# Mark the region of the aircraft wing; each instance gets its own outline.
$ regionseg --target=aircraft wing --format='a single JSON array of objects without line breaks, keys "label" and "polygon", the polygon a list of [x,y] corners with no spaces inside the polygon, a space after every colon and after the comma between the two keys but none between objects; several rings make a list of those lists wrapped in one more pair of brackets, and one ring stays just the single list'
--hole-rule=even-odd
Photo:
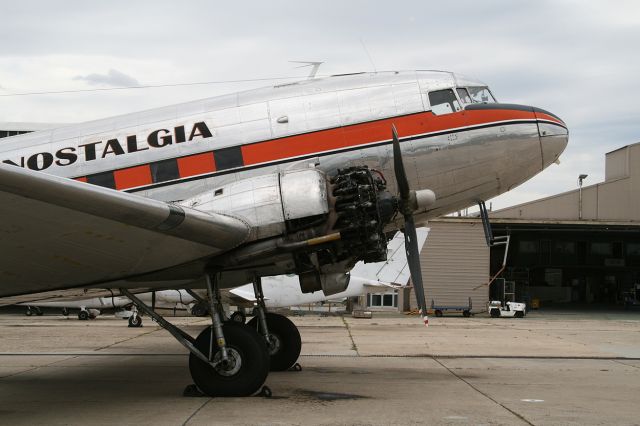
[{"label": "aircraft wing", "polygon": [[180,206],[8,165],[0,165],[0,297],[75,287],[91,286],[101,283],[127,279],[206,257],[218,255],[243,243],[249,236],[250,228],[243,220],[219,213],[206,213]]}]

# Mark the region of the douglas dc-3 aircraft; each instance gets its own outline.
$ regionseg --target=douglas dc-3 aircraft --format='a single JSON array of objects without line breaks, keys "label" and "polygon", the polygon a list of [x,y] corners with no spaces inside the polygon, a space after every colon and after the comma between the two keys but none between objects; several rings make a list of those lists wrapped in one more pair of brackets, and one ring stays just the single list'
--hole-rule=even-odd
[{"label": "douglas dc-3 aircraft", "polygon": [[[403,228],[411,275],[420,309],[427,321],[414,224],[475,204],[517,186],[556,161],[569,140],[565,123],[553,114],[534,107],[497,103],[485,83],[443,71],[353,73],[284,84],[8,138],[0,146],[0,297],[63,289],[116,288],[176,337],[190,352],[189,365],[192,378],[200,390],[211,396],[241,396],[253,394],[262,386],[270,369],[285,370],[295,362],[299,351],[289,343],[298,330],[287,318],[265,312],[260,277],[295,273],[303,292],[323,291],[327,296],[345,290],[350,270],[357,261],[374,262],[385,260],[388,233]],[[195,339],[159,316],[133,293],[166,288],[206,288],[213,322]],[[258,306],[259,332],[246,325],[222,321],[218,290],[241,285],[252,281]]]}]

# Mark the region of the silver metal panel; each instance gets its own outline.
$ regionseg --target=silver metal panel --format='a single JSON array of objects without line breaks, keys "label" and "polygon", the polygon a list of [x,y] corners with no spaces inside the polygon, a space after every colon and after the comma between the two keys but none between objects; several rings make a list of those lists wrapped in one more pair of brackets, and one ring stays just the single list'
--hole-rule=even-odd
[{"label": "silver metal panel", "polygon": [[280,193],[279,178],[278,174],[268,174],[239,180],[206,192],[183,202],[183,204],[204,212],[226,212],[242,218],[251,226],[255,238],[263,238],[279,234],[284,231],[284,218]]},{"label": "silver metal panel", "polygon": [[307,122],[309,127],[313,129],[320,129],[340,126],[340,111],[338,107],[338,100],[336,92],[329,92],[327,93],[313,94],[304,96],[304,104]]},{"label": "silver metal panel", "polygon": [[213,125],[217,128],[235,125],[239,124],[241,122],[240,113],[240,109],[236,107],[228,108],[212,111],[209,115]]},{"label": "silver metal panel", "polygon": [[215,111],[223,109],[233,108],[239,105],[239,93],[232,93],[201,100],[179,105],[179,108],[187,108],[191,105],[194,107],[200,104],[202,105],[203,111],[197,111],[196,113],[211,111]]},{"label": "silver metal panel", "polygon": [[418,72],[417,75],[418,81],[421,91],[425,93],[431,91],[454,87],[456,82],[453,73],[445,72]]},{"label": "silver metal panel", "polygon": [[268,106],[266,102],[259,102],[261,103],[256,103],[245,105],[238,107],[239,115],[241,119],[241,122],[249,122],[261,120],[269,120],[269,113]]},{"label": "silver metal panel", "polygon": [[256,140],[266,140],[270,139],[274,136],[272,132],[269,120],[265,118],[266,119],[250,121],[241,123],[239,127],[239,135],[241,136],[244,143],[248,143],[252,142]]},{"label": "silver metal panel", "polygon": [[[305,132],[309,129],[306,118],[305,109],[305,102],[303,97],[292,97],[290,98],[280,99],[269,101],[269,109],[271,120],[272,132],[275,138]],[[289,119],[285,122],[277,122],[280,117],[286,117]]]},{"label": "silver metal panel", "polygon": [[367,88],[367,95],[372,115],[377,119],[397,115],[394,93],[391,89],[391,86],[384,85],[386,86],[378,86]]},{"label": "silver metal panel", "polygon": [[364,121],[368,118],[372,117],[371,107],[369,101],[370,88],[358,88],[338,92],[339,103],[342,120],[342,125],[348,125]]},{"label": "silver metal panel", "polygon": [[327,185],[324,175],[318,170],[307,170],[292,171],[282,174],[280,180],[281,184],[282,204],[284,215],[287,220],[295,219],[328,213]]},{"label": "silver metal panel", "polygon": [[423,103],[421,98],[420,89],[416,80],[408,83],[399,84],[395,84],[391,86],[396,107],[396,114],[401,115],[423,111],[424,109]]}]

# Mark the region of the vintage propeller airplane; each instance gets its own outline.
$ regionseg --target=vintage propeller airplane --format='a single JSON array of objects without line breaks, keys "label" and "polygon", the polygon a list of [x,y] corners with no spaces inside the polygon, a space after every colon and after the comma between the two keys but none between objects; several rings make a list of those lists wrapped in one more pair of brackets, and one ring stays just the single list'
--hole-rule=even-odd
[{"label": "vintage propeller airplane", "polygon": [[[427,322],[415,224],[471,205],[516,187],[557,160],[568,142],[567,125],[555,115],[535,107],[497,103],[486,84],[446,71],[360,73],[311,79],[12,137],[0,143],[0,297],[66,289],[116,289],[157,321],[190,351],[189,367],[197,388],[211,396],[250,396],[262,386],[270,369],[287,370],[299,356],[299,346],[290,344],[299,332],[288,318],[266,312],[260,277],[296,273],[303,293],[322,291],[328,296],[343,291],[349,282],[348,272],[355,263],[385,260],[388,234],[403,228],[411,276],[420,310]],[[213,323],[194,338],[162,318],[135,296],[135,292],[172,288],[206,288]],[[223,320],[218,290],[238,286],[252,281],[258,306],[259,332],[245,325]]]}]

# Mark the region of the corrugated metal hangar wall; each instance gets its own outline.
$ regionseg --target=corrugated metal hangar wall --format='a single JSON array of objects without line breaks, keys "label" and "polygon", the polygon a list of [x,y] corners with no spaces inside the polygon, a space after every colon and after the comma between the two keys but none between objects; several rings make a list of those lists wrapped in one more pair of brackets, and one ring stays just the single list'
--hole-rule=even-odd
[{"label": "corrugated metal hangar wall", "polygon": [[[489,271],[490,253],[486,244],[481,221],[477,219],[442,218],[430,221],[427,225],[431,230],[421,254],[421,265],[425,287],[425,291],[428,307],[433,299],[437,305],[468,305],[468,297],[472,298],[473,312],[486,310],[488,299],[488,287],[483,285],[475,290],[473,289],[489,280]],[[410,305],[412,309],[416,308],[415,296],[411,290]]]}]

